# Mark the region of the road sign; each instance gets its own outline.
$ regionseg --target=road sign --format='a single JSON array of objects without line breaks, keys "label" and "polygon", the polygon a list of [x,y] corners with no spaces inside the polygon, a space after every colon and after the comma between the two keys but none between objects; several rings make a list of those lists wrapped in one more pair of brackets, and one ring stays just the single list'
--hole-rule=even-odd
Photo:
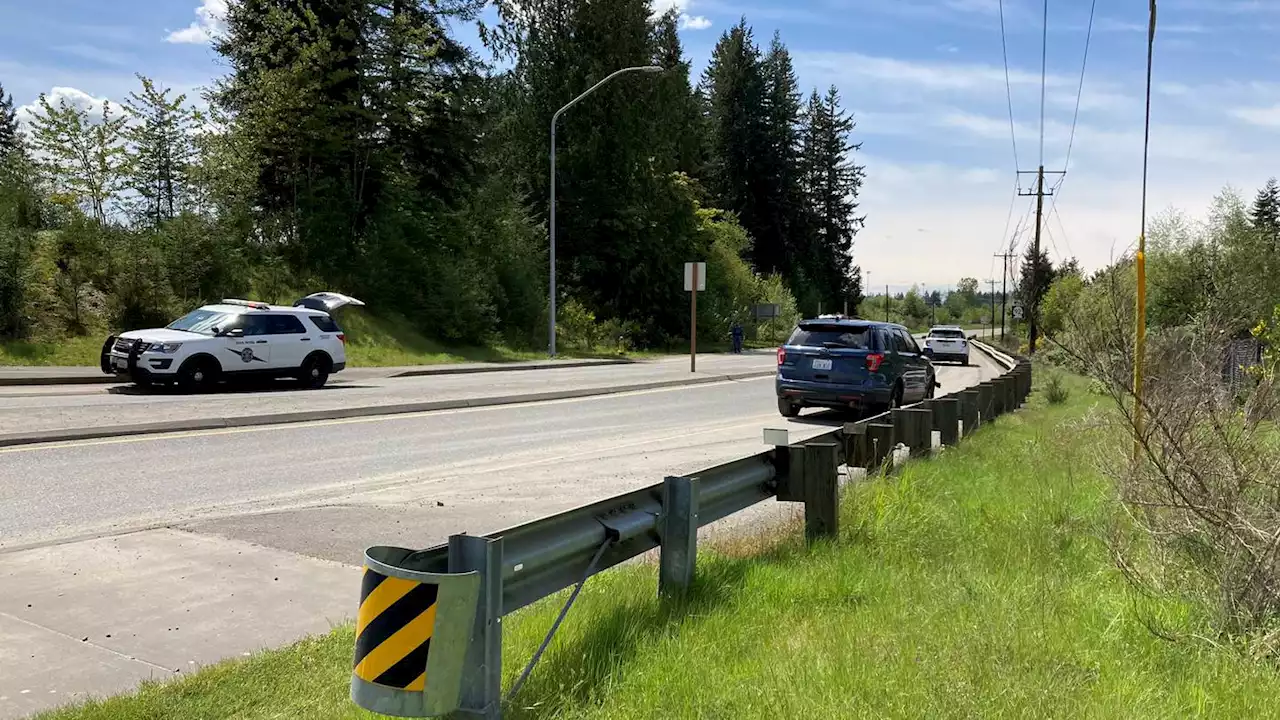
[{"label": "road sign", "polygon": [[777,318],[780,313],[780,304],[756,304],[753,307],[755,317],[757,321]]},{"label": "road sign", "polygon": [[1023,307],[1019,304],[1013,304],[1012,312],[1014,319],[1020,320],[1023,319]]},{"label": "road sign", "polygon": [[690,262],[686,262],[684,268],[684,290],[689,292],[693,291],[695,277],[697,280],[697,290],[701,292],[706,290],[706,262],[700,262],[696,263]]}]

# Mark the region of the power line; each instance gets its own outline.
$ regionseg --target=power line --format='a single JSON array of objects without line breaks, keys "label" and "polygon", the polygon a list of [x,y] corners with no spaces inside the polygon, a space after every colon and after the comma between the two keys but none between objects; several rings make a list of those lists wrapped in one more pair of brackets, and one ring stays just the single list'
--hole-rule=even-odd
[{"label": "power line", "polygon": [[1047,76],[1047,26],[1048,0],[1044,0],[1043,6],[1042,45],[1042,74],[1040,112],[1040,149],[1039,162],[1040,166],[1044,166],[1045,111]]},{"label": "power line", "polygon": [[1003,0],[999,0],[999,11],[1003,59],[1006,85],[1006,92],[1010,125],[1011,138],[1013,150],[1015,170],[1021,167],[1018,157],[1014,116],[1012,102],[1012,97],[1008,58],[1006,34],[1003,9]]},{"label": "power line", "polygon": [[1064,165],[1064,170],[1069,170],[1070,160],[1072,152],[1082,96],[1082,92],[1086,71],[1097,0],[1092,0],[1079,81],[1072,125],[1069,137],[1069,142]]},{"label": "power line", "polygon": [[1092,0],[1091,4],[1081,68],[1077,91],[1077,95],[1064,165],[1064,172],[1053,187],[1054,196],[1050,205],[1050,215],[1058,214],[1058,222],[1063,232],[1064,240],[1070,252],[1074,255],[1069,239],[1066,234],[1065,226],[1056,210],[1060,189],[1070,168],[1070,161],[1073,150],[1075,136],[1078,124],[1079,111],[1082,99],[1083,84],[1085,80],[1093,25],[1095,17],[1097,0]]},{"label": "power line", "polygon": [[1070,242],[1064,223],[1058,211],[1056,211],[1056,204],[1051,204],[1051,215],[1056,218],[1066,245],[1068,249],[1069,256],[1074,258],[1075,254]]}]

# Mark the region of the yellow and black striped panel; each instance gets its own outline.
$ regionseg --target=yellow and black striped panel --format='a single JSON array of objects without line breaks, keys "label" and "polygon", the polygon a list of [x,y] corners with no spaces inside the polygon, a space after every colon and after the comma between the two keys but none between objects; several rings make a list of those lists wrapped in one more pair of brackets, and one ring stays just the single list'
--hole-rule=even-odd
[{"label": "yellow and black striped panel", "polygon": [[425,672],[429,648],[435,620],[438,586],[384,575],[366,567],[363,578],[360,604],[357,620],[354,674],[363,680],[384,686],[421,692],[425,687]]}]

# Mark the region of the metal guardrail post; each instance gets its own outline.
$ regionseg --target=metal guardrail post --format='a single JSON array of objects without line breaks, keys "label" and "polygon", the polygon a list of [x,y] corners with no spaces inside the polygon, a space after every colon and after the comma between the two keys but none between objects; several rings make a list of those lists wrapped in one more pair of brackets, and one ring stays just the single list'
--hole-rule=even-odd
[{"label": "metal guardrail post", "polygon": [[956,445],[959,439],[960,401],[957,397],[944,397],[934,400],[932,407],[934,429],[939,432],[941,444],[947,446]]},{"label": "metal guardrail post", "polygon": [[892,462],[892,454],[895,443],[895,428],[893,424],[882,422],[877,423],[868,423],[867,430],[868,463],[866,467],[869,472],[881,467],[887,461]]},{"label": "metal guardrail post", "polygon": [[451,573],[478,571],[480,575],[480,589],[478,607],[464,663],[463,680],[458,716],[488,720],[497,720],[501,717],[502,647],[502,577],[503,541],[482,536],[454,535],[448,540],[448,568]]},{"label": "metal guardrail post", "polygon": [[1019,408],[1021,404],[1022,398],[1020,390],[1021,384],[1021,371],[1016,367],[1007,377],[1006,384],[1006,411],[1011,412]]},{"label": "metal guardrail post", "polygon": [[698,490],[696,481],[687,477],[668,477],[664,480],[662,498],[662,516],[660,522],[661,549],[660,554],[659,594],[663,597],[676,597],[684,593],[690,586],[695,575],[698,521],[697,512]]},{"label": "metal guardrail post", "polygon": [[976,389],[969,388],[962,390],[958,393],[960,406],[959,411],[959,418],[963,427],[962,432],[966,437],[978,428],[979,420],[980,392]]},{"label": "metal guardrail post", "polygon": [[[800,464],[800,470],[804,477],[805,529],[806,540],[810,542],[824,538],[838,537],[839,513],[838,458],[839,445],[834,442],[810,442],[804,446],[802,454],[803,460]],[[792,468],[793,474],[797,467],[793,464]],[[792,463],[797,458],[793,454]]]},{"label": "metal guardrail post", "polygon": [[931,449],[932,414],[929,410],[918,408],[897,408],[892,411],[895,438],[906,445],[909,449],[912,456],[918,456],[928,454]]}]

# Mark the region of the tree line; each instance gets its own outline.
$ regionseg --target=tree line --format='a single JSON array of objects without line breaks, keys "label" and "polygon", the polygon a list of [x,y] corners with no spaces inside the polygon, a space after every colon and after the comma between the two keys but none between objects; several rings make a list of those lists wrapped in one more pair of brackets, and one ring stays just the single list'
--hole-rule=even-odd
[{"label": "tree line", "polygon": [[[1146,259],[1148,329],[1152,331],[1173,331],[1197,323],[1210,323],[1227,338],[1248,338],[1260,323],[1267,324],[1280,300],[1280,185],[1273,177],[1248,204],[1234,188],[1225,188],[1212,202],[1204,220],[1195,219],[1172,208],[1149,220]],[[1134,255],[1127,253],[1110,265],[1087,275],[1074,262],[1056,269],[1043,258],[1050,271],[1042,273],[1038,303],[1042,329],[1052,339],[1087,325],[1088,317],[1101,311],[1102,303],[1119,291],[1132,297],[1136,287]],[[1023,264],[1024,285],[1032,287],[1025,260]]]},{"label": "tree line", "polygon": [[0,93],[0,337],[48,337],[161,323],[197,303],[245,294],[278,302],[323,287],[356,294],[381,312],[401,314],[428,336],[469,344],[497,339],[537,346],[545,339],[550,121],[555,111],[615,69],[659,64],[663,73],[622,75],[560,117],[557,140],[559,301],[575,327],[604,325],[640,346],[670,345],[688,334],[681,269],[684,261],[708,260],[708,289],[698,323],[721,334],[762,302],[783,307],[779,329],[803,313],[862,299],[852,242],[863,221],[856,208],[865,170],[855,162],[854,124],[834,88],[802,94],[789,52],[777,34],[763,50],[745,19],[721,35],[706,71],[696,78],[680,44],[677,12],[655,15],[649,0],[537,0],[498,3],[498,22],[479,26],[487,58],[452,37],[450,23],[479,23],[481,0],[238,0],[229,4],[225,32],[214,44],[229,72],[204,90],[199,103],[143,76],[129,98],[90,108],[41,96],[29,121],[20,124],[11,98]]}]

